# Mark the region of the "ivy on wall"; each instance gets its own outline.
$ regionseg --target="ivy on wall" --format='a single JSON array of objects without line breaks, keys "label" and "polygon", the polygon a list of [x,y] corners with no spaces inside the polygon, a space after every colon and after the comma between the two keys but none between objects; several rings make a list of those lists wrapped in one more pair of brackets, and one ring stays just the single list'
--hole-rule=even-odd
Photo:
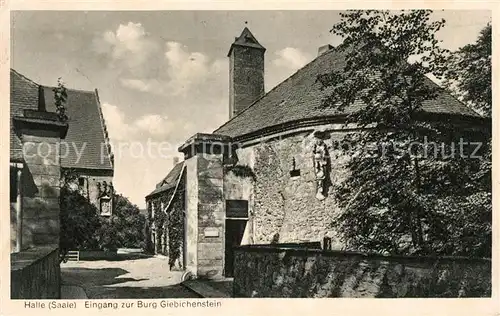
[{"label": "ivy on wall", "polygon": [[151,216],[152,212],[152,203],[146,203],[148,217],[147,220],[148,225],[147,223],[145,230],[145,239],[146,251],[149,252],[153,253],[154,251],[153,244],[151,240],[151,233],[152,231],[151,226],[152,220]]},{"label": "ivy on wall", "polygon": [[254,181],[256,181],[256,176],[252,168],[247,165],[234,165],[232,166],[225,166],[226,172],[230,172],[234,174],[236,177],[243,178],[250,178]]},{"label": "ivy on wall", "polygon": [[[169,238],[169,265],[171,269],[175,267],[175,263],[178,259],[182,259],[181,256],[181,251],[183,247],[184,223],[184,191],[180,192],[177,192],[173,202],[172,208],[169,214],[168,230]],[[182,260],[179,260],[179,264],[182,265]]]},{"label": "ivy on wall", "polygon": [[66,109],[65,105],[67,101],[67,90],[61,77],[59,79],[58,77],[58,82],[57,87],[53,88],[55,104],[56,106],[56,112],[60,121],[64,122],[68,122],[68,117],[66,113]]},{"label": "ivy on wall", "polygon": [[[155,225],[156,240],[154,241],[157,246],[157,251],[169,257],[169,262],[170,268],[174,267],[176,262],[179,261],[179,268],[182,268],[182,252],[184,236],[184,178],[182,178],[177,191],[175,193],[173,188],[148,201],[152,202],[148,204],[148,214],[151,214],[151,203],[155,210],[154,217],[149,216],[149,221]],[[172,201],[168,214],[165,214],[161,208],[162,203],[165,208],[171,200],[172,194],[176,194]],[[150,251],[154,253],[154,248],[151,242],[149,240]],[[167,240],[166,239],[168,233],[168,243],[161,247],[163,241]]]}]

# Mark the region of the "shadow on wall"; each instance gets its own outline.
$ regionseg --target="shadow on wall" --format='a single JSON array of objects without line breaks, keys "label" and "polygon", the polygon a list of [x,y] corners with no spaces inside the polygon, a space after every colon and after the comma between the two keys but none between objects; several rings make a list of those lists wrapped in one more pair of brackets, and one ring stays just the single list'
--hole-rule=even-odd
[{"label": "shadow on wall", "polygon": [[10,232],[11,248],[11,252],[15,251],[17,236],[17,217],[16,219],[17,211],[15,205],[15,203],[10,203]]},{"label": "shadow on wall", "polygon": [[[59,183],[57,178],[56,183],[50,183],[48,179],[55,178],[51,176],[47,178],[47,181],[42,183],[42,176],[37,176],[41,183],[37,184],[29,168],[25,165],[22,174],[22,181],[20,185],[22,185],[22,239],[23,249],[27,249],[36,245],[40,245],[57,244],[59,235],[59,189],[58,187]],[[11,197],[10,212],[11,234],[11,245],[14,249],[17,237],[17,222],[16,218],[17,214],[17,201],[15,197]],[[15,183],[11,183],[11,189],[15,189],[19,184]]]},{"label": "shadow on wall", "polygon": [[39,191],[37,185],[36,185],[32,174],[29,168],[25,166],[23,169],[22,174],[23,179],[22,177],[23,188],[22,186],[23,193],[22,193],[24,198],[34,198],[38,196],[40,192]]}]

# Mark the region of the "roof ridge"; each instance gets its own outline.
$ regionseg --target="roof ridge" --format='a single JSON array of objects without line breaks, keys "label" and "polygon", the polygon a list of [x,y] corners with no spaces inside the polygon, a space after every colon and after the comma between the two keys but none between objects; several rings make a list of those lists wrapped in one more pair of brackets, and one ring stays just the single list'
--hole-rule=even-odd
[{"label": "roof ridge", "polygon": [[173,170],[179,166],[180,165],[184,165],[184,160],[183,160],[174,165],[170,170],[157,184],[158,185],[162,186],[166,184],[168,183],[164,183]]},{"label": "roof ridge", "polygon": [[94,93],[97,108],[99,115],[101,126],[101,130],[103,134],[107,149],[107,153],[108,153],[107,157],[113,170],[114,170],[114,159],[110,158],[115,155],[113,155],[110,141],[109,140],[107,128],[104,117],[102,111],[101,105],[97,91],[95,88]]},{"label": "roof ridge", "polygon": [[[70,88],[66,87],[66,90],[69,91],[82,92],[95,94],[95,90],[88,90],[82,89]],[[42,87],[49,88],[56,88],[56,86],[46,85],[41,85]]]},{"label": "roof ridge", "polygon": [[18,75],[23,79],[38,86],[42,86],[42,85],[36,82],[31,79],[30,79],[26,76],[22,74],[16,70],[12,68],[9,69]]},{"label": "roof ridge", "polygon": [[475,116],[482,117],[482,115],[474,110],[474,109],[468,106],[462,101],[453,95],[453,93],[447,89],[435,82],[430,78],[426,75],[424,75],[426,81],[432,85],[436,86],[440,91],[441,92],[448,96],[452,97],[454,99],[465,108],[471,111],[471,114],[466,114],[462,113],[461,115],[468,116]]},{"label": "roof ridge", "polygon": [[253,106],[259,101],[266,96],[283,84],[288,81],[292,78],[296,76],[299,72],[302,72],[305,68],[309,66],[315,61],[319,58],[327,55],[332,53],[337,50],[337,49],[340,46],[334,47],[328,51],[323,54],[317,56],[309,62],[300,68],[298,70],[281,82],[279,83],[266,93],[264,95],[257,99],[248,106],[245,108],[240,112],[224,123],[216,129],[215,129],[213,133],[214,133],[229,123],[249,109]]}]

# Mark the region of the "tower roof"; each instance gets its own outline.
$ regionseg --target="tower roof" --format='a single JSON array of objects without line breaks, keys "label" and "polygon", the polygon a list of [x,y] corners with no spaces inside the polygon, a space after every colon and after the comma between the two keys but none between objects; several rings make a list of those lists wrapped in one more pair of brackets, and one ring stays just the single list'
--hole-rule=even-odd
[{"label": "tower roof", "polygon": [[235,40],[231,46],[231,47],[228,53],[228,57],[230,55],[234,46],[241,46],[254,48],[259,49],[264,51],[266,50],[257,40],[247,27],[245,27],[239,37],[235,37]]}]

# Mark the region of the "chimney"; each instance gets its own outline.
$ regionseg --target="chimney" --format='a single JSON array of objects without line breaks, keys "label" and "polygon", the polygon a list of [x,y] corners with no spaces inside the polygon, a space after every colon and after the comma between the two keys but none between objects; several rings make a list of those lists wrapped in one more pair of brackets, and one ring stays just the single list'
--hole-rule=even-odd
[{"label": "chimney", "polygon": [[334,48],[332,45],[328,44],[326,45],[320,46],[318,50],[318,56],[322,55],[327,52]]},{"label": "chimney", "polygon": [[176,166],[179,162],[179,157],[175,156],[177,157],[173,157],[173,166]]},{"label": "chimney", "polygon": [[228,55],[230,64],[229,71],[229,117],[230,119],[241,112],[255,101],[264,95],[264,54],[266,49],[261,45],[246,26],[240,36],[235,38],[235,40],[231,46]]}]

